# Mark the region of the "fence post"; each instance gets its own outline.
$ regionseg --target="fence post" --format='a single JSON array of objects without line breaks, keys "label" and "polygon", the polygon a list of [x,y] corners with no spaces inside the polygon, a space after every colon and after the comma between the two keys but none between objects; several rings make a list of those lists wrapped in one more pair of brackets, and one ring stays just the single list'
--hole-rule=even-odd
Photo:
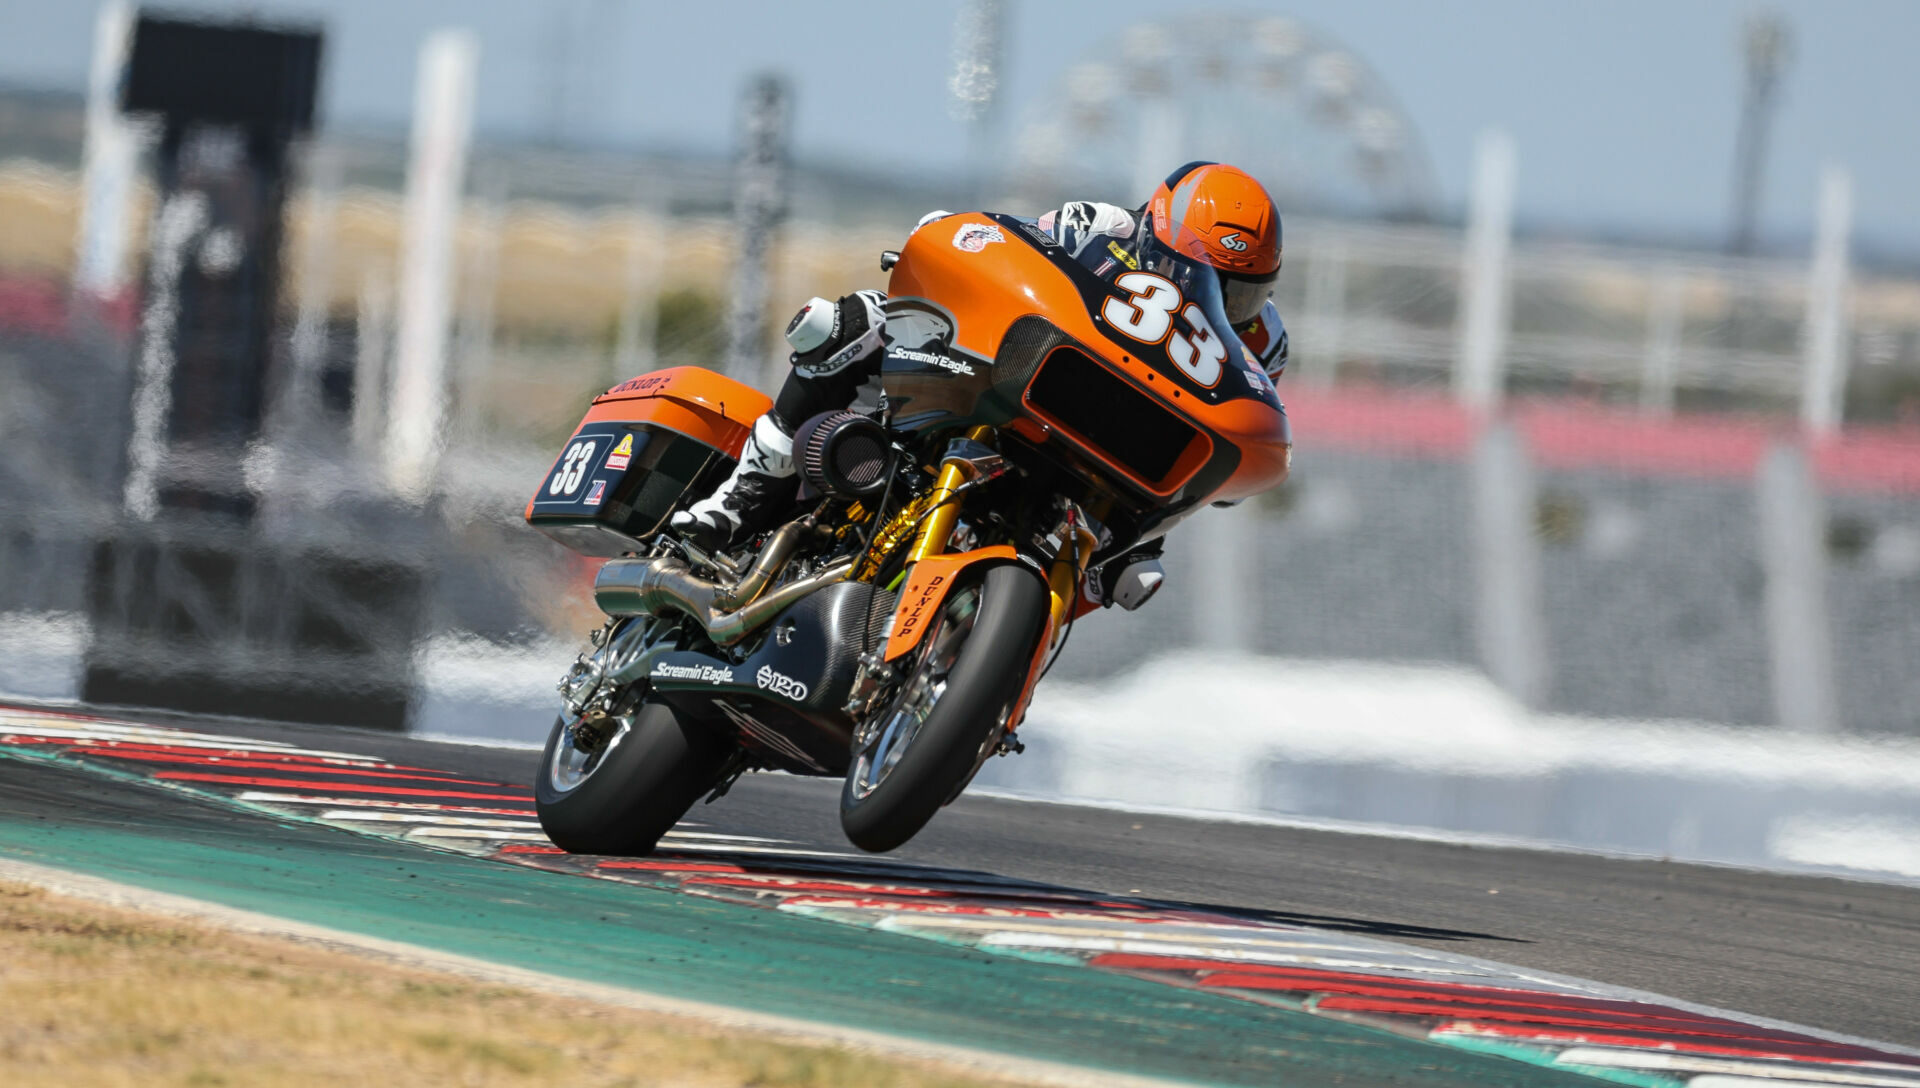
[{"label": "fence post", "polygon": [[1208,509],[1195,514],[1187,531],[1177,534],[1174,547],[1192,547],[1192,557],[1187,566],[1195,580],[1191,590],[1193,642],[1198,647],[1237,654],[1251,654],[1258,650],[1254,618],[1257,603],[1248,597],[1261,583],[1253,554],[1260,521],[1259,512],[1248,502],[1230,509]]},{"label": "fence post", "polygon": [[1453,378],[1456,398],[1473,408],[1490,409],[1501,401],[1504,391],[1511,294],[1509,265],[1517,158],[1511,138],[1502,130],[1487,130],[1478,138],[1463,260],[1457,356]]},{"label": "fence post", "polygon": [[1549,694],[1550,672],[1541,590],[1541,561],[1535,523],[1537,503],[1536,482],[1522,436],[1509,420],[1492,422],[1481,431],[1470,466],[1476,587],[1475,634],[1482,663],[1494,682],[1529,708],[1541,705]]},{"label": "fence post", "polygon": [[635,217],[627,241],[623,297],[613,362],[612,384],[653,369],[656,349],[658,301],[661,273],[669,242],[669,220],[665,200],[643,194],[634,204]]},{"label": "fence post", "polygon": [[350,434],[354,447],[366,458],[378,454],[380,436],[385,429],[391,353],[393,348],[393,292],[390,274],[384,266],[377,264],[364,275],[359,290],[355,329],[356,348],[350,421]]},{"label": "fence post", "polygon": [[389,483],[402,494],[421,499],[432,484],[446,420],[446,364],[453,296],[456,232],[466,168],[478,50],[477,40],[465,30],[440,30],[428,36],[420,48],[404,212],[397,332],[391,377],[392,389],[385,447]]},{"label": "fence post", "polygon": [[1315,388],[1327,388],[1334,384],[1340,359],[1344,320],[1348,248],[1344,237],[1331,235],[1310,250],[1307,266],[1302,329],[1304,343],[1295,341],[1296,354],[1290,368],[1297,370],[1301,382]]},{"label": "fence post", "polygon": [[1674,407],[1687,282],[1677,269],[1667,268],[1657,273],[1650,287],[1646,339],[1639,396],[1641,411],[1658,415],[1670,415]]},{"label": "fence post", "polygon": [[1827,574],[1824,535],[1824,505],[1807,451],[1796,445],[1779,444],[1769,451],[1762,463],[1757,483],[1758,530],[1764,581],[1764,611],[1770,663],[1769,674],[1777,723],[1788,730],[1807,732],[1830,732],[1839,729],[1833,653],[1825,588]]},{"label": "fence post", "polygon": [[1132,166],[1133,180],[1129,191],[1143,194],[1142,200],[1154,192],[1170,172],[1185,159],[1181,149],[1185,141],[1185,126],[1180,105],[1164,90],[1153,94],[1140,104],[1136,129],[1138,142]]},{"label": "fence post", "polygon": [[747,90],[742,111],[742,140],[734,176],[734,212],[739,241],[733,270],[727,324],[727,374],[749,384],[759,382],[765,374],[769,264],[779,223],[783,219],[788,199],[787,156],[788,152],[789,96],[786,81],[777,75],[757,76]]},{"label": "fence post", "polygon": [[161,474],[171,445],[167,422],[173,411],[173,382],[177,363],[175,330],[181,308],[180,284],[185,267],[208,224],[211,212],[205,193],[188,191],[166,196],[155,211],[149,230],[148,286],[141,317],[142,324],[134,373],[123,504],[128,514],[141,520],[152,520],[159,511]]},{"label": "fence post", "polygon": [[115,97],[128,59],[134,15],[132,7],[123,0],[108,0],[97,13],[85,111],[81,216],[74,284],[80,293],[98,297],[116,296],[126,288],[131,196],[139,165],[140,142],[134,124],[119,114]]},{"label": "fence post", "polygon": [[277,395],[276,430],[283,434],[305,424],[318,400],[319,382],[329,340],[336,244],[336,215],[344,168],[339,147],[316,140],[309,160],[310,172],[306,196],[301,265],[297,281],[296,316],[290,343],[291,366]]},{"label": "fence post", "polygon": [[463,436],[477,433],[485,424],[488,388],[492,371],[501,262],[509,188],[506,168],[498,164],[477,171],[475,211],[464,256],[465,275],[455,328],[453,369],[459,380],[452,399],[459,421],[457,429]]},{"label": "fence post", "polygon": [[1815,434],[1827,434],[1837,430],[1842,420],[1849,355],[1848,297],[1850,276],[1848,246],[1851,212],[1851,182],[1848,170],[1832,165],[1822,171],[1812,267],[1809,276],[1803,343],[1802,425]]}]

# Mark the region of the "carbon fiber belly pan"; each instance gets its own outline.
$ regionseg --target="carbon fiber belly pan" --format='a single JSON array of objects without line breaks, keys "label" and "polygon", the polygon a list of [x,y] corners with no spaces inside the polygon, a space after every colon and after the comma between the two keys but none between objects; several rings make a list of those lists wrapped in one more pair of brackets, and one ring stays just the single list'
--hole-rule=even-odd
[{"label": "carbon fiber belly pan", "polygon": [[798,774],[841,775],[847,769],[852,723],[842,712],[860,655],[868,648],[870,607],[874,590],[869,584],[842,582],[819,591],[788,608],[767,625],[754,650],[738,663],[716,655],[690,651],[667,653],[656,662],[649,678],[654,689],[684,712],[733,731],[772,765]]}]

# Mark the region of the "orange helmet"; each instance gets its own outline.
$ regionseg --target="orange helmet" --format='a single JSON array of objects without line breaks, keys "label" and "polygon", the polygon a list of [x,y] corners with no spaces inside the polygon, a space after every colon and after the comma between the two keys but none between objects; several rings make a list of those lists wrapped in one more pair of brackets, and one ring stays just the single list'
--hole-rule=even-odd
[{"label": "orange helmet", "polygon": [[1237,326],[1255,318],[1271,293],[1282,262],[1282,232],[1280,216],[1268,193],[1253,177],[1235,167],[1198,160],[1181,167],[1168,176],[1149,201],[1146,210],[1156,239],[1175,252],[1202,260],[1219,271],[1228,317]]}]

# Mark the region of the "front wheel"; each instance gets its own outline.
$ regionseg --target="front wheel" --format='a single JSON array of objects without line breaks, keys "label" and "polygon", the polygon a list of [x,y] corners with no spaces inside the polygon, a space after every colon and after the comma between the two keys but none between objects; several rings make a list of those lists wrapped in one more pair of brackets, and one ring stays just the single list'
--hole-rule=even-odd
[{"label": "front wheel", "polygon": [[916,652],[915,663],[892,702],[861,728],[842,794],[840,821],[852,844],[871,852],[889,851],[910,839],[963,787],[1003,728],[1024,684],[1050,608],[1047,588],[1035,574],[1016,565],[994,566],[950,592]]},{"label": "front wheel", "polygon": [[650,698],[628,712],[608,717],[589,730],[563,718],[556,722],[547,742],[533,789],[540,824],[553,844],[570,853],[639,856],[653,852],[660,837],[674,826],[701,796],[716,785],[734,748],[729,738],[682,717],[666,704]]}]

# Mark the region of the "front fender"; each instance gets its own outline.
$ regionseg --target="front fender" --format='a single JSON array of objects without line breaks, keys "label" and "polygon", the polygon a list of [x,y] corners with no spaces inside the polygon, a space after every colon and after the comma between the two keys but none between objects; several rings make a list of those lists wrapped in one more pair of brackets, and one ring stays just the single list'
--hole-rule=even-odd
[{"label": "front fender", "polygon": [[937,615],[949,591],[966,569],[977,565],[1017,561],[1015,548],[1007,545],[998,545],[966,552],[930,556],[915,563],[903,588],[890,624],[884,660],[891,662],[912,651],[920,642],[932,617]]}]

